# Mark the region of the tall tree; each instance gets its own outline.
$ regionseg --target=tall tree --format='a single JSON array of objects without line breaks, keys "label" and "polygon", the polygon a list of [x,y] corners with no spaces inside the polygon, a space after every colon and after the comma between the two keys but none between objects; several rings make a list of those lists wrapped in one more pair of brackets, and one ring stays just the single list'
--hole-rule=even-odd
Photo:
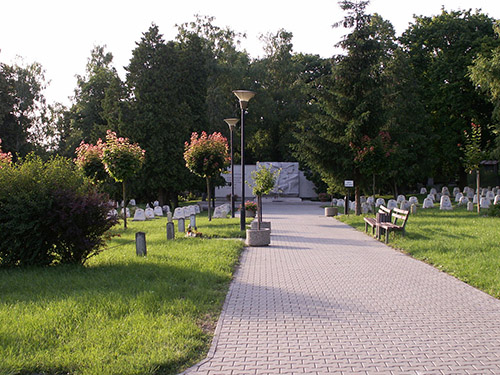
[{"label": "tall tree", "polygon": [[317,99],[311,103],[312,116],[303,121],[296,135],[298,142],[295,147],[295,155],[313,170],[319,173],[333,191],[342,191],[343,179],[353,179],[355,184],[356,214],[360,213],[360,197],[361,187],[366,186],[372,179],[372,173],[366,173],[370,160],[377,156],[363,153],[367,139],[376,139],[387,122],[383,102],[386,85],[384,70],[392,53],[394,32],[392,26],[377,15],[369,15],[364,12],[369,1],[341,1],[340,6],[346,13],[345,19],[337,24],[352,30],[338,45],[344,49],[345,55],[336,56],[332,69],[332,75],[321,80],[321,84],[315,84]]},{"label": "tall tree", "polygon": [[[425,105],[425,110],[429,115],[425,126],[427,134],[432,135],[429,140],[428,151],[433,157],[428,167],[433,176],[438,176],[444,182],[452,181],[460,174],[461,183],[465,184],[465,175],[460,161],[461,153],[455,144],[463,142],[463,131],[468,128],[472,120],[486,125],[491,117],[492,107],[483,93],[476,90],[468,77],[468,68],[480,52],[489,50],[500,42],[495,37],[493,27],[494,20],[484,14],[467,10],[449,12],[443,9],[440,15],[432,17],[418,17],[399,39],[410,59],[410,67],[414,70],[420,86],[419,96]],[[482,135],[486,140],[492,137],[486,132]]]}]

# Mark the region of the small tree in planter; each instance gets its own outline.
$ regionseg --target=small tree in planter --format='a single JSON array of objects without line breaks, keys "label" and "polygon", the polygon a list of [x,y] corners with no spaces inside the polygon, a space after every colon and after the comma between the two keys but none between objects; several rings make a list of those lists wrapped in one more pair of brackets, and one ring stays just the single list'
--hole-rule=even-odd
[{"label": "small tree in planter", "polygon": [[253,193],[257,198],[257,210],[258,230],[262,229],[261,228],[262,220],[262,196],[267,195],[272,191],[274,187],[279,174],[279,170],[272,171],[271,167],[262,166],[258,164],[258,169],[252,172],[252,177],[254,181]]},{"label": "small tree in planter", "polygon": [[102,155],[102,160],[106,170],[113,179],[117,182],[122,182],[124,207],[124,228],[127,229],[126,214],[126,181],[138,172],[142,166],[145,156],[145,151],[137,144],[131,144],[128,138],[118,138],[115,132],[107,130],[106,143]]},{"label": "small tree in planter", "polygon": [[184,156],[187,168],[193,173],[205,179],[207,184],[208,212],[209,221],[211,221],[211,210],[210,206],[211,198],[211,192],[210,183],[213,178],[219,175],[229,166],[230,158],[228,151],[228,146],[227,139],[217,132],[210,135],[203,131],[199,137],[195,131],[191,136],[190,143],[186,142]]}]

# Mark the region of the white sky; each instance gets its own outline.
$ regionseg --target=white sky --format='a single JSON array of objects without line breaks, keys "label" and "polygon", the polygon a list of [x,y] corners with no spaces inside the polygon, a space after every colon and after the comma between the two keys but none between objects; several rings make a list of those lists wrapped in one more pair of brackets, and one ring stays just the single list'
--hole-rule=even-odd
[{"label": "white sky", "polygon": [[[293,33],[294,52],[318,54],[323,57],[330,57],[337,53],[334,46],[346,32],[341,29],[334,29],[330,26],[344,17],[337,0],[294,1],[286,0],[256,0],[249,2],[222,0],[186,0],[182,1],[156,0],[84,0],[13,0],[4,2],[0,8],[0,61],[10,64],[20,55],[28,63],[36,61],[42,64],[46,71],[46,78],[51,81],[45,95],[49,103],[56,101],[69,104],[68,96],[72,95],[76,84],[75,75],[84,73],[87,60],[94,45],[106,45],[108,51],[114,54],[114,64],[120,75],[124,78],[123,66],[127,66],[136,43],[153,22],[157,24],[166,41],[176,38],[177,30],[174,25],[193,21],[195,14],[215,16],[214,24],[221,27],[229,26],[233,30],[247,34],[247,39],[242,42],[242,48],[246,49],[252,57],[262,56],[262,44],[257,37],[261,34],[273,33],[282,28]],[[470,9],[479,9],[496,19],[500,19],[500,0],[372,0],[368,9],[369,13],[379,13],[384,18],[391,21],[399,36],[413,21],[413,15],[431,16],[439,14],[442,6],[447,10]]]}]

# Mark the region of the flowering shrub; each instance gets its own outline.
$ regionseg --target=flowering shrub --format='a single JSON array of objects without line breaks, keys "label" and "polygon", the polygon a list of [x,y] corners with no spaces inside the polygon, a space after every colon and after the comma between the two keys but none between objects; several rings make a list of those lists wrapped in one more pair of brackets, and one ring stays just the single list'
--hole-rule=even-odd
[{"label": "flowering shrub", "polygon": [[145,158],[145,151],[137,144],[131,144],[128,138],[118,137],[115,132],[108,130],[106,137],[106,143],[103,149],[102,155],[102,159],[105,169],[113,179],[118,182],[122,182],[135,175],[137,171],[141,168]]},{"label": "flowering shrub", "polygon": [[10,152],[6,153],[3,153],[1,150],[1,144],[2,140],[0,138],[0,169],[4,165],[10,164],[12,160],[12,155]]},{"label": "flowering shrub", "polygon": [[230,157],[228,151],[228,146],[227,139],[220,134],[222,133],[215,133],[208,135],[203,131],[199,137],[197,132],[192,133],[190,143],[186,142],[185,145],[184,159],[185,159],[187,168],[192,172],[197,175],[204,178],[210,178],[219,174],[227,168],[230,162]]},{"label": "flowering shrub", "polygon": [[87,176],[98,181],[104,181],[108,175],[103,164],[102,159],[105,145],[100,138],[95,145],[87,144],[82,141],[79,146],[76,150],[76,157],[74,161],[78,168],[82,169],[86,176]]},{"label": "flowering shrub", "polygon": [[255,213],[257,210],[257,203],[253,201],[246,201],[245,204],[245,210],[247,211],[251,211]]}]

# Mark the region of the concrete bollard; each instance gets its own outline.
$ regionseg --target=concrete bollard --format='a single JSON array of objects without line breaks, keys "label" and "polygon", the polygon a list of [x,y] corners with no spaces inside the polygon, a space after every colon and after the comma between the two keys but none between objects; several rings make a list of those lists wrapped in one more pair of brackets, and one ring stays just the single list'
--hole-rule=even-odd
[{"label": "concrete bollard", "polygon": [[147,254],[146,241],[146,234],[143,232],[137,232],[136,235],[136,255],[139,256],[146,256]]}]

